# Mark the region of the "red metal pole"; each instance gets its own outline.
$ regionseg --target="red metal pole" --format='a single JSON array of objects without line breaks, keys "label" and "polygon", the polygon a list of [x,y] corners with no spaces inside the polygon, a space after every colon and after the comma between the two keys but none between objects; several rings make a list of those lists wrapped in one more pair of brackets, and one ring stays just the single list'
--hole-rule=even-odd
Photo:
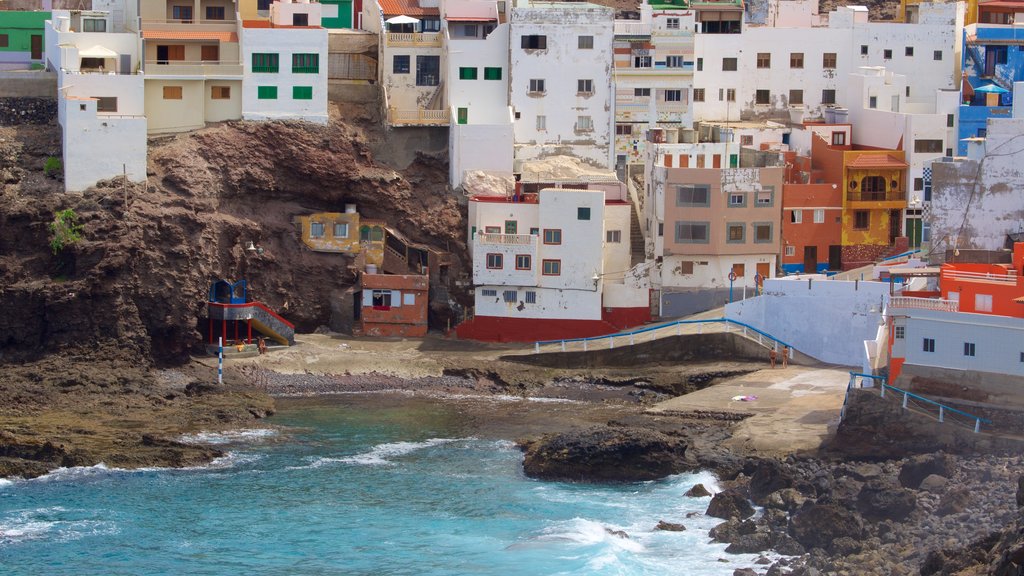
[{"label": "red metal pole", "polygon": [[212,346],[213,340],[213,320],[211,316],[208,320],[209,325],[208,328],[208,332],[209,344],[211,344]]},{"label": "red metal pole", "polygon": [[233,323],[234,325],[235,337],[235,341],[238,341],[238,322],[236,319]]},{"label": "red metal pole", "polygon": [[247,320],[247,339],[249,344],[253,343],[252,342],[252,333],[251,318]]},{"label": "red metal pole", "polygon": [[226,318],[222,318],[222,330],[221,335],[225,340],[227,335],[226,328]]}]

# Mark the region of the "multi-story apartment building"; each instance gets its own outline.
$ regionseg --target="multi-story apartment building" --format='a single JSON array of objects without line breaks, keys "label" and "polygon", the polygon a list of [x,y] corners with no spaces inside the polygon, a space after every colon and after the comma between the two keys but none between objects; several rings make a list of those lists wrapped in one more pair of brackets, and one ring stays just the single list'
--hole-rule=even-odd
[{"label": "multi-story apartment building", "polygon": [[613,145],[614,101],[612,89],[613,9],[586,3],[521,2],[511,9],[510,52],[510,94],[514,112],[515,160],[521,161],[555,155],[575,156],[597,167],[610,168],[614,165]]}]

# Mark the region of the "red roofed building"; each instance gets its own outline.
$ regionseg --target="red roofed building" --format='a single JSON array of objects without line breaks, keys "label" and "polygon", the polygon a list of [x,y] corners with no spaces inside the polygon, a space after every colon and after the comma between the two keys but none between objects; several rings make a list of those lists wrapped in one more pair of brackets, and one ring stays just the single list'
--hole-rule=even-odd
[{"label": "red roofed building", "polygon": [[405,337],[421,337],[426,335],[428,328],[428,309],[429,275],[398,275],[362,273],[361,278],[362,291],[359,303],[355,334],[368,336]]}]

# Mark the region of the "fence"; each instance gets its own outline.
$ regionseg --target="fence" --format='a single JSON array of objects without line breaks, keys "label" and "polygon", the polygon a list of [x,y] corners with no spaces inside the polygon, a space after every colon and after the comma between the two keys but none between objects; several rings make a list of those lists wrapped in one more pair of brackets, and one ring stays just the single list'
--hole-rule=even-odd
[{"label": "fence", "polygon": [[[885,377],[851,372],[845,401],[841,413],[841,418],[845,417],[847,405],[851,391],[856,388],[878,388],[881,399],[890,396],[900,400],[902,409],[915,411],[936,418],[939,423],[953,423],[972,430],[976,433],[980,432],[981,423],[991,424],[990,420],[964,412],[910,392],[888,385]],[[860,386],[856,386],[859,379]],[[871,383],[865,385],[866,380]]]}]

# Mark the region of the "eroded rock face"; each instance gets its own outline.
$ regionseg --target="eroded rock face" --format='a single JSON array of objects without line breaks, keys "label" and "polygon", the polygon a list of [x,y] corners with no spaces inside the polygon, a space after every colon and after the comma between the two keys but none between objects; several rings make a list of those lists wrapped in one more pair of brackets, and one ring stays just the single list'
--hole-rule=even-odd
[{"label": "eroded rock face", "polygon": [[827,551],[831,550],[834,541],[840,538],[847,537],[857,539],[861,537],[863,532],[863,524],[859,514],[834,504],[828,504],[822,505],[810,503],[799,510],[791,519],[790,532],[796,541],[806,548],[821,548]]},{"label": "eroded rock face", "polygon": [[866,484],[861,490],[857,497],[857,508],[866,519],[874,521],[881,520],[889,520],[902,521],[916,508],[916,497],[910,490],[893,485],[878,481],[873,481]]},{"label": "eroded rock face", "polygon": [[899,475],[899,482],[903,487],[915,489],[919,488],[923,480],[932,474],[949,478],[955,469],[955,462],[952,456],[945,454],[932,454],[913,457],[906,461],[901,468]]},{"label": "eroded rock face", "polygon": [[793,487],[794,481],[792,473],[784,463],[774,460],[766,460],[759,463],[749,481],[749,493],[752,500],[759,504],[763,504],[769,495],[779,490]]},{"label": "eroded rock face", "polygon": [[546,436],[525,446],[524,471],[528,476],[541,479],[580,482],[621,482],[654,480],[687,470],[689,465],[685,461],[686,444],[682,439],[646,429],[619,427],[596,427],[590,429]]},{"label": "eroded rock face", "polygon": [[708,516],[729,520],[735,518],[742,520],[751,516],[756,512],[745,496],[740,490],[734,488],[726,490],[715,495],[712,499],[706,512]]}]

